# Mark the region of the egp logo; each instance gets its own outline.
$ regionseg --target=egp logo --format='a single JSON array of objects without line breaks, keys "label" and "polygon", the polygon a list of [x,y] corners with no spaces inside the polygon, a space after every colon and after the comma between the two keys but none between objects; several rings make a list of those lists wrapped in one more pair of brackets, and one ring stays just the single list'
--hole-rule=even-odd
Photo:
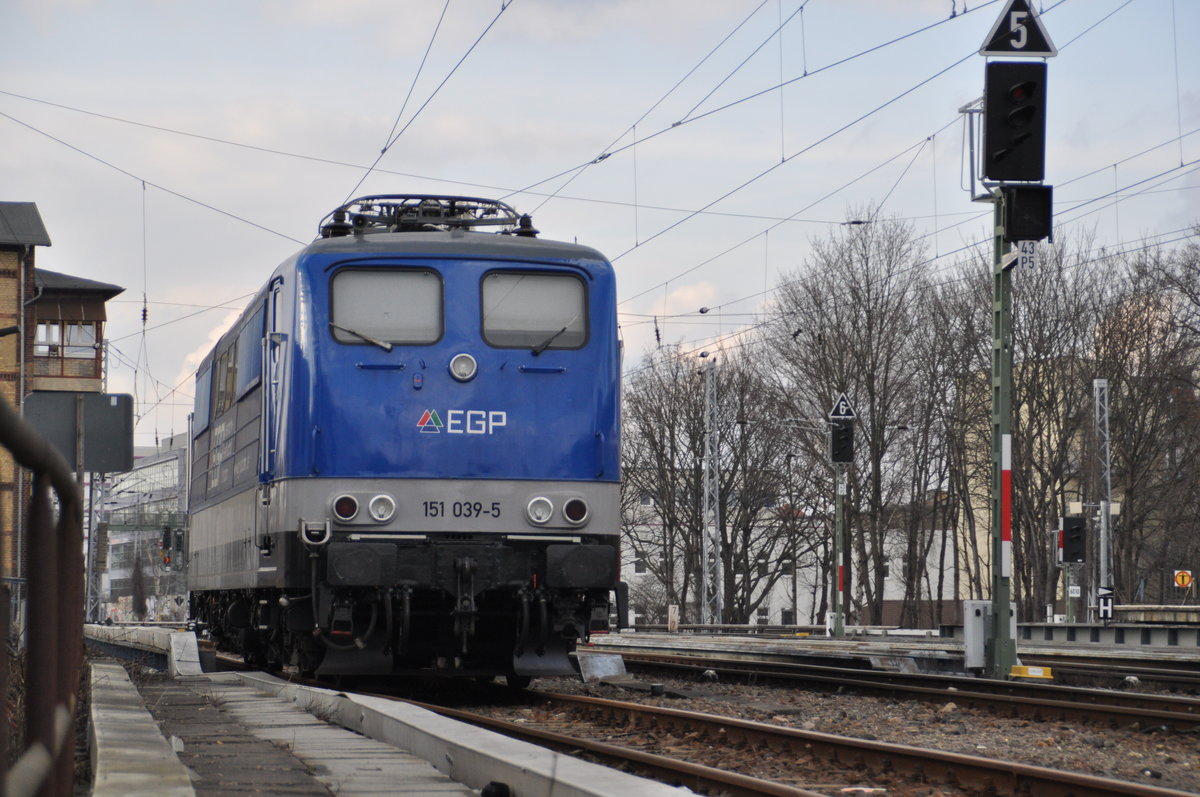
[{"label": "egp logo", "polygon": [[482,410],[448,410],[445,414],[445,421],[436,409],[426,409],[417,423],[420,433],[434,433],[492,435],[498,429],[507,425],[507,415],[506,411]]}]

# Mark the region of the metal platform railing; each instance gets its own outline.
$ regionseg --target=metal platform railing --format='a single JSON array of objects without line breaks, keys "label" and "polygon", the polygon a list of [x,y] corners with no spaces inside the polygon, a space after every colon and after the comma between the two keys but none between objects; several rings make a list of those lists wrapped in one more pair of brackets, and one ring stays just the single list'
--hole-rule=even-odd
[{"label": "metal platform railing", "polygon": [[[32,491],[27,524],[28,577],[27,642],[25,664],[25,724],[24,751],[11,767],[7,767],[10,720],[6,700],[0,703],[0,797],[67,797],[73,790],[74,745],[70,742],[74,729],[75,707],[83,655],[82,629],[83,611],[82,506],[80,489],[65,459],[0,396],[0,445],[6,447],[18,464],[32,472]],[[0,640],[8,641],[10,589],[7,584],[0,588]],[[8,694],[9,656],[0,654],[0,695]],[[51,490],[57,499],[52,506]]]}]

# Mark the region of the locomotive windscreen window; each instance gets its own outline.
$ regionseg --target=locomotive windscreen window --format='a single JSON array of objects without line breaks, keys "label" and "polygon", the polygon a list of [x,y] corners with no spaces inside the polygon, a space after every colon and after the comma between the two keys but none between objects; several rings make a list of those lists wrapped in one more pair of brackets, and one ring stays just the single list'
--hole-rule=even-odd
[{"label": "locomotive windscreen window", "polygon": [[425,270],[345,269],[334,275],[331,286],[331,309],[332,333],[338,342],[370,345],[371,339],[397,344],[430,344],[440,339],[442,332],[442,283],[436,272]]},{"label": "locomotive windscreen window", "polygon": [[583,281],[571,274],[492,272],[485,276],[482,284],[483,336],[489,344],[499,347],[529,347],[538,351],[546,349],[571,349],[583,347],[587,339],[586,293]]}]

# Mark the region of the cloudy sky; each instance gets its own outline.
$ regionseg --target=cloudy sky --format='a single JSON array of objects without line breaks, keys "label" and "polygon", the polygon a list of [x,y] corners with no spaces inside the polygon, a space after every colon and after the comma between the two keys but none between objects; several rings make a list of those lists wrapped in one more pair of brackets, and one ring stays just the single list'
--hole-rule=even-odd
[{"label": "cloudy sky", "polygon": [[[989,207],[970,200],[963,107],[982,95],[985,58],[976,53],[1009,0],[741,0],[721,3],[669,0],[437,0],[426,3],[365,0],[192,0],[8,0],[0,5],[0,201],[36,201],[54,245],[38,252],[38,267],[125,286],[125,293],[109,304],[110,391],[136,394],[139,446],[186,428],[195,365],[277,263],[313,238],[319,219],[351,195],[419,192],[500,197],[533,216],[544,237],[582,242],[604,251],[617,266],[628,366],[660,338],[695,349],[754,320],[780,279],[804,266],[811,238],[824,236],[871,204],[914,223],[935,274],[988,234]],[[1056,186],[1056,236],[1092,235],[1096,246],[1131,247],[1146,241],[1177,242],[1200,218],[1200,62],[1200,3],[1190,0],[1032,0],[1059,54],[1049,62],[1047,182]]]}]

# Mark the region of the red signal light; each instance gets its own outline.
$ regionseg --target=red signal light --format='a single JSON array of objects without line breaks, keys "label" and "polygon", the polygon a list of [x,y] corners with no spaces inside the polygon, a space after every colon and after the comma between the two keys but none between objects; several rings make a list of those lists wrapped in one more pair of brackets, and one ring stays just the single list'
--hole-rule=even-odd
[{"label": "red signal light", "polygon": [[1032,81],[1023,81],[1012,86],[1010,90],[1010,98],[1015,101],[1023,101],[1031,99],[1036,92],[1036,84]]}]

